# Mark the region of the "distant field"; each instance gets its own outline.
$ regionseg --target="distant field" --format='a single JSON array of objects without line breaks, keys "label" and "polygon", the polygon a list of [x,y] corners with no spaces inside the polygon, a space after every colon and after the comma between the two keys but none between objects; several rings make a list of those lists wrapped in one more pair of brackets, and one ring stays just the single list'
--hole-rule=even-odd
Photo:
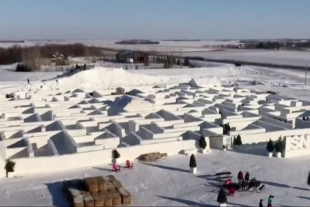
[{"label": "distant field", "polygon": [[[222,51],[218,51],[217,49],[207,48],[203,48],[204,46],[209,45],[239,44],[238,40],[228,41],[202,40],[203,41],[160,41],[160,45],[119,45],[114,43],[120,40],[67,40],[65,41],[40,41],[19,43],[18,45],[25,46],[32,46],[38,44],[40,45],[49,43],[49,44],[53,43],[58,44],[81,43],[90,46],[97,46],[122,50],[136,50],[149,51],[164,52],[162,53],[197,57],[201,57],[214,60],[222,60],[245,61],[259,63],[266,63],[270,64],[295,66],[304,67],[307,61],[310,61],[310,52],[294,51],[286,51],[264,50],[255,50],[233,49],[226,49]],[[0,43],[0,47],[9,47],[17,43]]]},{"label": "distant field", "polygon": [[265,50],[244,50],[232,49],[228,49],[224,51],[195,52],[189,52],[181,54],[182,53],[172,53],[175,55],[179,55],[197,57],[201,57],[209,59],[218,60],[224,60],[243,61],[259,63],[273,64],[278,65],[285,65],[305,67],[308,60],[310,65],[310,52],[302,51],[287,51]]},{"label": "distant field", "polygon": [[208,48],[202,48],[207,45],[231,44],[238,44],[238,41],[158,41],[161,43],[157,45],[145,45],[141,44],[137,45],[121,45],[114,43],[120,40],[69,40],[65,41],[32,41],[34,42],[27,41],[23,43],[0,43],[0,47],[4,47],[5,48],[10,47],[14,45],[26,46],[30,46],[46,44],[53,44],[51,43],[60,44],[81,43],[90,46],[94,46],[107,47],[115,49],[140,50],[149,51],[168,52],[172,51],[176,52],[193,51],[208,51],[213,50]]}]

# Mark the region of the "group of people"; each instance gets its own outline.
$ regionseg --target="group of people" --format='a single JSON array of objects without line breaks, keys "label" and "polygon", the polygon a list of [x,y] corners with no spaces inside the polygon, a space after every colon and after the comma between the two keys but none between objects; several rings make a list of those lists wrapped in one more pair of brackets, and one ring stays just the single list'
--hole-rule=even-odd
[{"label": "group of people", "polygon": [[[270,195],[268,199],[268,203],[267,207],[272,207],[272,203],[274,196],[272,195]],[[264,207],[263,204],[263,199],[260,199],[259,207]]]},{"label": "group of people", "polygon": [[[255,179],[255,177],[250,180],[250,176],[249,172],[246,172],[245,176],[243,178],[243,174],[242,171],[239,171],[238,176],[239,185],[240,183],[242,186],[242,190],[247,190],[253,187],[259,187],[261,190],[264,186],[263,184],[261,187],[261,183]],[[268,199],[268,203],[267,207],[272,207],[272,203],[274,196],[272,195],[270,195]],[[263,199],[260,199],[259,206],[260,207],[264,207],[263,204]]]}]

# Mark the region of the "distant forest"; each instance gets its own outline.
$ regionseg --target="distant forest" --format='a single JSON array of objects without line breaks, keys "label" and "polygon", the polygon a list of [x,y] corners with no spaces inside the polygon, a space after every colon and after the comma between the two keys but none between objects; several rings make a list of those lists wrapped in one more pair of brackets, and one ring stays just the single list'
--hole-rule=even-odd
[{"label": "distant forest", "polygon": [[33,59],[40,58],[52,58],[55,53],[57,52],[65,57],[71,57],[94,56],[101,56],[104,48],[99,47],[87,46],[80,44],[68,44],[64,45],[60,44],[47,44],[49,45],[37,46],[25,47],[15,46],[8,48],[0,48],[0,64],[9,64],[18,62],[22,62]]}]

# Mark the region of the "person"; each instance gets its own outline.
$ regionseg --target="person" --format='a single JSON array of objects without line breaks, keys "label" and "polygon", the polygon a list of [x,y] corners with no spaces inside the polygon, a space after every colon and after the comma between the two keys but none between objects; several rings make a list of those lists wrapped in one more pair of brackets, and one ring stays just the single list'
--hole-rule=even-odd
[{"label": "person", "polygon": [[259,206],[259,207],[263,207],[263,199],[260,199]]},{"label": "person", "polygon": [[30,84],[30,80],[28,78],[27,80],[28,84]]},{"label": "person", "polygon": [[230,196],[234,196],[234,194],[236,190],[237,189],[233,186],[229,186],[228,188],[229,194]]},{"label": "person", "polygon": [[270,195],[268,199],[268,207],[272,207],[272,203],[274,196],[272,195]]},{"label": "person", "polygon": [[247,183],[243,178],[242,183],[242,190],[245,191],[246,191],[247,187]]},{"label": "person", "polygon": [[244,179],[248,182],[249,182],[250,176],[249,177],[249,172],[246,172]]},{"label": "person", "polygon": [[229,179],[225,181],[225,185],[227,185],[227,186],[231,184],[231,179]]},{"label": "person", "polygon": [[243,175],[242,171],[239,171],[238,176],[239,183],[241,183],[243,179]]}]

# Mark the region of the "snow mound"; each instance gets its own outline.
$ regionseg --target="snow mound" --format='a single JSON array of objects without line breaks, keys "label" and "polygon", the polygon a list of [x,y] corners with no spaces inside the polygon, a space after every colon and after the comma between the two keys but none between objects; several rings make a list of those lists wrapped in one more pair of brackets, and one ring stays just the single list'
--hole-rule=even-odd
[{"label": "snow mound", "polygon": [[221,86],[221,83],[218,78],[214,77],[210,77],[212,78],[205,78],[191,79],[188,84],[192,87],[207,86]]},{"label": "snow mound", "polygon": [[147,85],[153,84],[160,83],[164,81],[167,81],[165,77],[157,77],[138,74],[133,74],[126,71],[122,69],[97,67],[97,68],[90,70],[82,71],[67,78],[59,79],[59,84],[62,86],[73,86],[71,87],[79,86],[86,87],[84,88],[91,87],[95,87],[97,86],[103,88],[119,87],[124,86]]}]

